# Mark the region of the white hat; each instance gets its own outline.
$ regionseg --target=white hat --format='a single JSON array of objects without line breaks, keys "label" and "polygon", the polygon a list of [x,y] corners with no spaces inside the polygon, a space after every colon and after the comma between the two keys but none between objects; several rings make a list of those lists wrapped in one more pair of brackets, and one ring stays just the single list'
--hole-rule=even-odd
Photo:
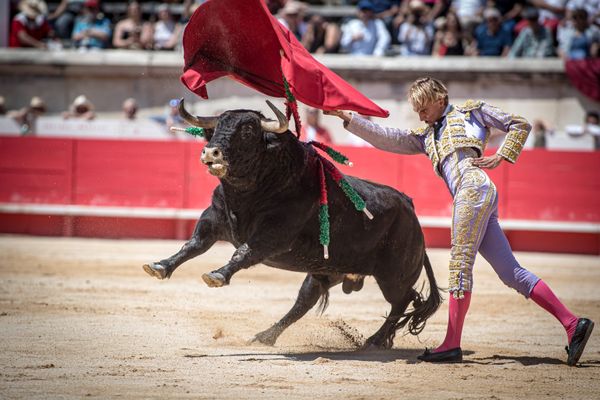
[{"label": "white hat", "polygon": [[32,108],[45,109],[46,107],[46,105],[42,98],[39,97],[39,96],[35,96],[31,98],[30,103],[30,107]]},{"label": "white hat", "polygon": [[78,95],[80,96],[76,97],[73,103],[73,106],[76,107],[82,106],[86,106],[90,109],[94,107],[93,106],[91,102],[89,101],[85,95]]},{"label": "white hat", "polygon": [[42,0],[21,0],[19,4],[19,8],[26,16],[31,18],[35,18],[40,15],[45,15],[47,12],[47,7],[46,3]]},{"label": "white hat", "polygon": [[499,10],[495,8],[486,8],[483,13],[484,19],[495,18],[501,18],[501,14]]},{"label": "white hat", "polygon": [[409,4],[409,9],[414,10],[421,10],[426,8],[424,7],[426,7],[424,2],[420,0],[411,0]]}]

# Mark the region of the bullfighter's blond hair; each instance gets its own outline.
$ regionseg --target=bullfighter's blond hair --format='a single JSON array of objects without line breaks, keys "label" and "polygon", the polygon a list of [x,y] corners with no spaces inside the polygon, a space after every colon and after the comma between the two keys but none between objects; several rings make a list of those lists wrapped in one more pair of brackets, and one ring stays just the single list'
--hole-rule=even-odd
[{"label": "bullfighter's blond hair", "polygon": [[415,110],[421,109],[423,107],[440,99],[444,100],[447,105],[448,101],[448,90],[442,82],[430,77],[423,77],[425,78],[420,78],[413,82],[410,87],[408,93],[408,100]]}]

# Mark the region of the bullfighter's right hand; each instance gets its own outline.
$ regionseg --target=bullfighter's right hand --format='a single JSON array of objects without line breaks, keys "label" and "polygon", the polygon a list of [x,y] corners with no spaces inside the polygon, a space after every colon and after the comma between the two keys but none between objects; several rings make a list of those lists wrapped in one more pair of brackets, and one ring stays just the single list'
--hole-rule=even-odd
[{"label": "bullfighter's right hand", "polygon": [[329,115],[336,116],[347,122],[350,122],[352,118],[352,113],[348,111],[340,110],[332,110],[330,111],[323,111],[324,115]]}]

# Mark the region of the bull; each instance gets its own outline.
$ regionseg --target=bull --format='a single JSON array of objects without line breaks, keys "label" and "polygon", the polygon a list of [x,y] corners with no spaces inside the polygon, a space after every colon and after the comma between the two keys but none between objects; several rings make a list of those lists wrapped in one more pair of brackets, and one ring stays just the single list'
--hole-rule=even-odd
[{"label": "bull", "polygon": [[[169,278],[182,263],[204,253],[218,240],[232,243],[236,249],[226,265],[201,277],[209,287],[227,286],[236,272],[260,263],[276,268],[307,273],[294,304],[288,313],[270,328],[257,334],[252,340],[272,346],[283,331],[307,313],[321,299],[320,312],[326,308],[330,288],[341,283],[345,292],[360,290],[364,276],[374,277],[391,309],[383,324],[365,343],[365,347],[391,348],[396,331],[407,326],[409,332],[416,335],[422,331],[427,320],[439,307],[441,298],[425,248],[423,234],[411,200],[404,194],[387,186],[348,176],[347,180],[364,199],[374,218],[370,219],[357,211],[338,185],[327,175],[327,183],[331,224],[329,258],[325,260],[319,241],[318,201],[320,194],[319,156],[313,147],[300,141],[289,131],[287,118],[267,100],[269,106],[277,116],[277,120],[268,120],[259,112],[247,110],[226,111],[217,117],[195,117],[186,111],[182,99],[178,109],[184,120],[194,126],[205,128],[205,137],[208,142],[202,151],[201,159],[211,174],[219,178],[220,184],[214,191],[211,204],[202,214],[191,237],[178,252],[170,257],[142,266],[147,273],[159,279]],[[424,266],[429,285],[428,298],[414,288]]]}]

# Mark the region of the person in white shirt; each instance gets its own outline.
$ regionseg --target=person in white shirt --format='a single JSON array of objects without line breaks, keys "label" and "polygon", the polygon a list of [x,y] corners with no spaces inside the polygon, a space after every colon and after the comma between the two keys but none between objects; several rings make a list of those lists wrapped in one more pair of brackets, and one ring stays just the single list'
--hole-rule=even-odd
[{"label": "person in white shirt", "polygon": [[348,22],[342,29],[341,47],[350,54],[359,55],[366,55],[383,56],[390,45],[391,40],[391,36],[382,20],[375,18],[373,4],[368,0],[361,0],[358,4],[358,19],[354,19]]}]

